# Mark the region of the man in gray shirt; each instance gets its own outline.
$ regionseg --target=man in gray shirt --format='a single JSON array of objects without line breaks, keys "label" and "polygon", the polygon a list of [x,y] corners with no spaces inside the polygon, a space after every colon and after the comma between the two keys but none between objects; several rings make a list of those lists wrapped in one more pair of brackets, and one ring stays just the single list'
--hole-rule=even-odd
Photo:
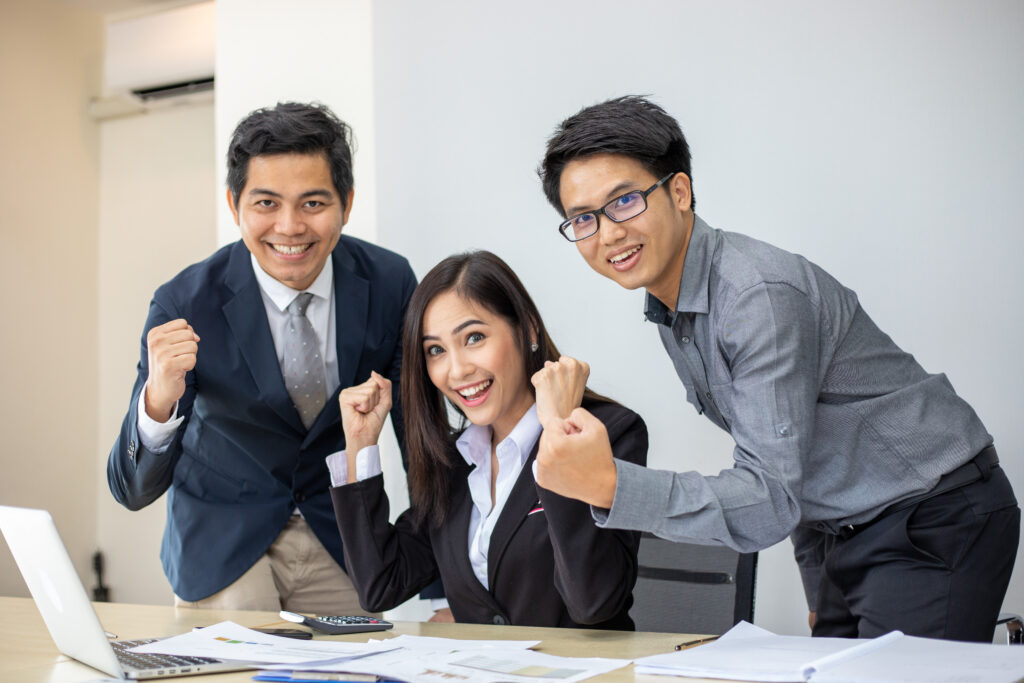
[{"label": "man in gray shirt", "polygon": [[540,173],[548,200],[566,219],[559,228],[593,269],[627,289],[647,289],[645,315],[656,327],[693,406],[735,439],[734,467],[715,476],[652,470],[613,460],[601,424],[580,407],[562,424],[546,425],[537,461],[538,485],[590,503],[599,526],[645,530],[676,541],[726,545],[742,552],[761,550],[791,535],[802,576],[814,635],[872,637],[896,628],[913,635],[966,640],[990,641],[1012,569],[1019,536],[1020,510],[984,425],[943,374],[931,375],[878,328],[861,307],[855,294],[808,260],[743,235],[713,229],[694,213],[689,148],[676,120],[643,98],[625,97],[588,107],[563,122],[550,140]]}]

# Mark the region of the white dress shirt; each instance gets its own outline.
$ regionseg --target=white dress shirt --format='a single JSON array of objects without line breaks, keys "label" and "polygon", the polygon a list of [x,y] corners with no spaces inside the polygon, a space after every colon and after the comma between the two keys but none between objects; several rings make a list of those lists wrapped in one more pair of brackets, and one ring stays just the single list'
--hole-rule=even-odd
[{"label": "white dress shirt", "polygon": [[[309,288],[305,291],[314,294],[305,312],[316,334],[321,355],[324,360],[327,394],[328,400],[340,384],[338,365],[332,259],[328,257],[321,272]],[[288,287],[267,274],[259,265],[255,257],[251,255],[251,262],[263,301],[279,365],[283,360],[283,338],[288,315],[286,309],[301,292]],[[140,440],[146,449],[158,455],[166,450],[183,418],[177,415],[178,407],[176,402],[170,419],[162,424],[149,417],[145,410],[145,386],[139,397],[137,425]],[[199,352],[203,353],[201,340]]]},{"label": "white dress shirt", "polygon": [[[484,587],[488,589],[488,551],[492,533],[510,493],[542,430],[534,404],[522,417],[509,435],[498,444],[495,450],[499,468],[495,486],[495,497],[492,502],[490,491],[491,473],[491,446],[492,432],[491,427],[471,424],[456,441],[456,448],[468,464],[476,466],[466,478],[473,503],[468,529],[469,559],[475,575]],[[375,444],[361,449],[356,458],[357,480],[362,480],[381,473],[379,450]],[[331,472],[332,486],[345,485],[347,478],[347,465],[345,451],[327,456],[327,464]]]}]

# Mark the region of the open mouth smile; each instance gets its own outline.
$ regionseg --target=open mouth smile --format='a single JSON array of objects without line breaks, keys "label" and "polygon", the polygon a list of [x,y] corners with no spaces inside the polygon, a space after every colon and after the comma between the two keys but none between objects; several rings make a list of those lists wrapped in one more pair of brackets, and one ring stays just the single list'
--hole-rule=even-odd
[{"label": "open mouth smile", "polygon": [[618,253],[607,259],[608,263],[615,269],[620,271],[627,270],[633,266],[638,261],[643,245],[637,245]]},{"label": "open mouth smile", "polygon": [[464,405],[471,407],[481,404],[488,396],[489,390],[493,383],[493,379],[488,379],[477,383],[459,388],[455,390]]}]

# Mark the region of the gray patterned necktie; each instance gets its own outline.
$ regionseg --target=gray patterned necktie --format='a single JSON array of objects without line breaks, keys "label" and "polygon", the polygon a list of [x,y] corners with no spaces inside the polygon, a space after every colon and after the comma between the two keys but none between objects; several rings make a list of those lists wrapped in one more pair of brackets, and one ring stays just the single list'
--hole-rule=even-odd
[{"label": "gray patterned necktie", "polygon": [[307,291],[298,295],[286,309],[288,316],[284,339],[284,359],[282,365],[282,372],[286,387],[304,425],[308,429],[318,416],[326,401],[326,392],[324,370],[324,363],[319,352],[319,346],[315,332],[310,321],[306,316],[306,311],[313,295]]}]

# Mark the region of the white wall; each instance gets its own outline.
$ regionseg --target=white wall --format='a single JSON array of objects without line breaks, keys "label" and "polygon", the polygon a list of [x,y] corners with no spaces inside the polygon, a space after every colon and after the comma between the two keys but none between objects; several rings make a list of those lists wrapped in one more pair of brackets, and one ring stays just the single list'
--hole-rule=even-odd
[{"label": "white wall", "polygon": [[[595,386],[643,413],[652,431],[652,466],[712,472],[729,465],[730,440],[692,412],[651,327],[642,323],[642,297],[600,280],[555,233],[556,213],[546,205],[534,172],[546,139],[558,121],[582,106],[625,93],[649,94],[679,118],[693,146],[695,190],[700,214],[716,227],[741,231],[804,254],[853,287],[874,319],[931,371],[944,371],[984,418],[1018,491],[1024,494],[1024,435],[1016,390],[1024,376],[1014,345],[1024,326],[1015,298],[1024,283],[1013,259],[1021,250],[1017,191],[1024,183],[1024,135],[1017,124],[1024,101],[1024,5],[1011,0],[970,2],[758,2],[715,1],[610,3],[606,0],[518,3],[318,1],[218,0],[216,206],[223,204],[223,155],[234,123],[251,109],[287,99],[324,101],[354,126],[361,145],[356,157],[357,197],[350,230],[409,256],[419,274],[452,251],[484,246],[507,258],[532,291],[561,348],[592,361]],[[806,633],[804,604],[788,543],[762,553],[757,622],[780,632]],[[1024,605],[1024,568],[1018,566],[1006,605]],[[222,206],[218,221],[220,242],[235,240],[236,230]]]},{"label": "white wall", "polygon": [[[714,473],[730,464],[731,441],[691,409],[653,327],[642,322],[642,294],[623,291],[593,273],[556,233],[557,215],[546,203],[534,172],[554,125],[583,106],[623,94],[648,94],[678,118],[692,146],[697,211],[713,226],[747,233],[808,256],[858,292],[865,310],[931,372],[945,372],[994,434],[1002,459],[1019,495],[1024,495],[1024,424],[1019,418],[1024,369],[1017,346],[1024,328],[1018,296],[1024,289],[1019,191],[1024,184],[1024,40],[1024,4],[1012,0],[861,2],[691,0],[687,2],[538,1],[507,3],[437,0],[431,3],[395,2],[375,4],[374,34],[380,242],[409,256],[420,275],[448,253],[471,248],[493,249],[513,266],[533,293],[560,348],[592,362],[594,387],[642,413],[651,429],[651,466]],[[761,554],[756,621],[778,632],[806,633],[806,611],[788,541]],[[1006,606],[1024,606],[1024,562],[1019,558]]]},{"label": "white wall", "polygon": [[[63,535],[71,557],[88,586],[92,587],[90,561],[95,545],[96,501],[91,484],[97,470],[93,450],[96,439],[97,263],[98,126],[87,116],[87,97],[98,89],[102,48],[102,24],[99,15],[47,0],[5,0],[0,11],[0,86],[3,96],[0,118],[0,227],[6,257],[0,272],[0,290],[6,293],[0,349],[0,434],[0,504],[48,508]],[[0,541],[0,595],[29,595],[6,544]]]},{"label": "white wall", "polygon": [[99,442],[97,446],[97,539],[106,556],[107,580],[113,601],[152,604],[171,604],[174,596],[160,566],[159,551],[166,514],[165,496],[138,512],[131,512],[114,501],[106,480],[106,461],[128,406],[139,358],[141,334],[154,290],[186,266],[207,257],[215,248],[215,161],[213,104],[157,109],[148,114],[104,121],[100,125],[99,321]]}]

